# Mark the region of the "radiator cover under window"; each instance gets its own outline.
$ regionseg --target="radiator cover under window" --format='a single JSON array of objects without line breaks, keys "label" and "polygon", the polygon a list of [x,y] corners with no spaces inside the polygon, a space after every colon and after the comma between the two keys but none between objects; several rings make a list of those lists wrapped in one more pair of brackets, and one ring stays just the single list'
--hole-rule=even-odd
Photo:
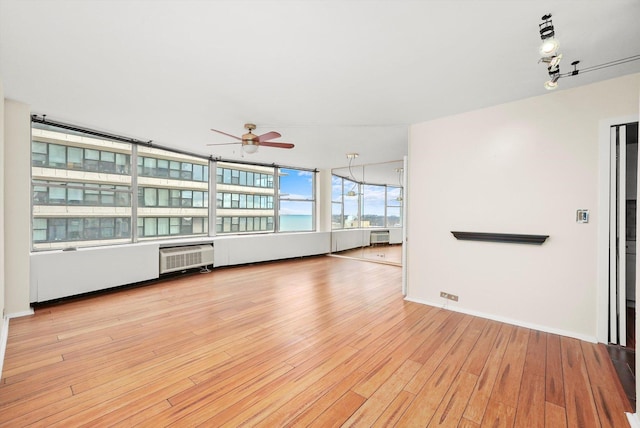
[{"label": "radiator cover under window", "polygon": [[165,248],[160,248],[160,274],[209,265],[214,263],[214,250],[212,245],[196,245],[194,246],[189,246]]}]

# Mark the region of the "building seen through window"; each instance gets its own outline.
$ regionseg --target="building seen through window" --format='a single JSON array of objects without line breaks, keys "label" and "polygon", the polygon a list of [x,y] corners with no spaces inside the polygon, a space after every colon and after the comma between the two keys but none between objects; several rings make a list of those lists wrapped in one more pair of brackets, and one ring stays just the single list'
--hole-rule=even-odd
[{"label": "building seen through window", "polygon": [[[34,250],[113,244],[165,237],[208,235],[209,161],[156,148],[137,146],[133,144],[99,137],[91,134],[68,130],[54,125],[32,122],[32,244]],[[137,157],[137,169],[133,170],[130,163]],[[134,178],[137,173],[137,189],[133,189]],[[135,220],[138,228],[132,228]],[[136,193],[135,205],[132,197]]]},{"label": "building seen through window", "polygon": [[138,189],[137,232],[138,241],[167,237],[208,235],[209,199],[209,164],[208,160],[156,148],[141,146],[137,146],[137,185]]},{"label": "building seen through window", "polygon": [[[210,160],[148,145],[129,142],[120,138],[34,120],[32,126],[32,250],[62,249],[72,247],[107,245],[170,238],[232,234],[315,231],[315,171]],[[215,193],[209,190],[210,176],[215,182]],[[215,229],[210,231],[210,217],[215,219]]]}]

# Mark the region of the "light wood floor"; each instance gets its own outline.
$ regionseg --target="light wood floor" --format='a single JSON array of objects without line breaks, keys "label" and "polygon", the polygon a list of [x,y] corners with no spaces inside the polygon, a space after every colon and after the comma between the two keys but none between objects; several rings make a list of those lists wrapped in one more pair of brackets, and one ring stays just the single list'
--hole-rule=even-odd
[{"label": "light wood floor", "polygon": [[402,263],[402,244],[393,245],[381,244],[379,245],[375,245],[332,253],[335,255],[360,259],[382,263],[401,265]]},{"label": "light wood floor", "polygon": [[332,257],[315,258],[231,268],[36,309],[36,315],[12,320],[0,392],[0,426],[17,427],[32,426],[231,426],[346,426],[555,427],[628,426],[623,412],[630,410],[603,346],[404,301],[400,291],[400,267]]}]

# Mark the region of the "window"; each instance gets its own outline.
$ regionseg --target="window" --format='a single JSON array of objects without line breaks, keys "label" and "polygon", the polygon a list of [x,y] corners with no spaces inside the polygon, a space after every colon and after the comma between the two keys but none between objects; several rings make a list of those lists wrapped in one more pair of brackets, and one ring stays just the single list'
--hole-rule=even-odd
[{"label": "window", "polygon": [[[32,250],[104,245],[181,236],[209,235],[209,200],[210,160],[143,144],[137,145],[125,140],[91,131],[86,132],[49,123],[44,124],[34,121],[32,125]],[[221,233],[255,233],[315,231],[315,173],[307,170],[225,162],[216,162],[216,232]]]},{"label": "window", "polygon": [[[146,177],[169,178],[189,181],[204,182],[208,182],[208,165],[202,164],[198,164],[194,162],[182,162],[164,159],[147,155],[138,155],[138,175]],[[167,151],[166,156],[172,156],[171,152]],[[208,162],[204,160],[198,160],[198,162]],[[156,153],[160,149],[155,149]]]},{"label": "window", "polygon": [[366,184],[361,185],[362,191],[362,215],[360,227],[385,227],[386,190],[386,186],[382,185],[377,185]]},{"label": "window", "polygon": [[343,228],[343,178],[332,174],[332,208],[331,206],[332,214],[332,229],[339,229]]},{"label": "window", "polygon": [[333,174],[332,179],[332,229],[367,227],[400,227],[402,223],[402,188],[398,186],[368,184],[356,182]]},{"label": "window", "polygon": [[387,187],[386,220],[386,227],[402,227],[402,215],[403,191],[401,187],[389,186]]},{"label": "window", "polygon": [[49,149],[48,166],[56,168],[66,168],[66,147],[61,145],[53,144],[49,144]]},{"label": "window", "polygon": [[138,239],[153,239],[167,237],[202,235],[208,235],[209,195],[209,166],[207,160],[156,148],[138,147],[138,172],[139,176],[138,201],[138,216],[137,233]]},{"label": "window", "polygon": [[[164,150],[99,137],[93,132],[89,133],[33,122],[32,127],[32,246],[33,250],[58,249],[70,246],[79,247],[131,242],[137,238],[157,239],[168,236],[208,235],[209,160]],[[138,198],[138,226],[132,230],[132,195]],[[137,167],[133,170],[129,162],[137,151]],[[138,175],[140,186],[133,187],[134,179],[131,174]]]},{"label": "window", "polygon": [[33,206],[40,206],[56,205],[77,206],[97,206],[130,207],[130,195],[131,191],[129,186],[124,186],[104,184],[84,183],[78,183],[58,181],[45,181],[33,180]]},{"label": "window", "polygon": [[220,192],[216,194],[217,208],[221,208],[226,209],[231,208],[254,209],[273,209],[273,195],[267,195],[244,194],[234,193]]},{"label": "window", "polygon": [[[140,187],[138,193],[138,203],[140,207],[183,207],[188,208],[192,207],[199,208],[208,208],[208,192],[204,191],[181,190],[177,189],[158,188]],[[172,199],[168,198],[171,193]]]},{"label": "window", "polygon": [[[253,187],[266,188],[273,189],[273,168],[261,167],[254,167],[250,165],[223,163],[218,163],[225,166],[218,166],[216,173],[216,177],[217,183]],[[236,168],[253,168],[259,168],[263,170],[270,169],[271,173],[265,173],[235,169]]]},{"label": "window", "polygon": [[120,153],[107,150],[100,150],[69,146],[47,142],[37,141],[37,132],[32,145],[32,166],[37,167],[43,167],[73,170],[96,171],[115,174],[129,174],[130,154]]},{"label": "window", "polygon": [[251,217],[243,216],[235,216],[231,217],[216,217],[216,232],[221,233],[260,232],[268,232],[274,230],[274,217],[270,216],[255,216]]},{"label": "window", "polygon": [[216,196],[216,233],[222,234],[229,233],[275,232],[274,221],[276,214],[276,209],[274,205],[275,191],[273,183],[274,167],[268,167],[222,162],[218,162],[216,170],[217,191]]},{"label": "window", "polygon": [[138,237],[142,239],[147,238],[154,238],[166,236],[179,236],[204,235],[208,235],[208,221],[207,217],[138,217]]},{"label": "window", "polygon": [[279,188],[279,208],[278,213],[279,231],[283,232],[287,231],[311,231],[315,230],[314,214],[315,210],[315,201],[314,194],[315,186],[314,179],[316,174],[310,171],[284,168],[280,168],[278,172]]},{"label": "window", "polygon": [[356,228],[360,227],[360,208],[359,204],[361,191],[359,183],[347,179],[343,179],[343,191],[342,195],[343,199],[343,228]]},{"label": "window", "polygon": [[41,218],[35,217],[33,220],[33,240],[37,243],[54,243],[58,242],[67,243],[74,243],[80,241],[126,240],[130,240],[130,219],[121,217],[90,217],[78,218],[74,217],[70,218]]}]

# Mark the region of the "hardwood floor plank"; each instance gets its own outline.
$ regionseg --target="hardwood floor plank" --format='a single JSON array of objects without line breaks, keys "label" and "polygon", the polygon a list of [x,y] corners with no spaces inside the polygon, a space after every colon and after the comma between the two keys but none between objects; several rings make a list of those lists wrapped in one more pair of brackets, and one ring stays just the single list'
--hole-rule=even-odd
[{"label": "hardwood floor plank", "polygon": [[[368,376],[352,389],[358,394],[365,397],[370,397],[397,369],[401,367],[414,352],[418,348],[427,340],[429,334],[426,325],[428,324],[425,319],[421,319],[417,323],[410,327],[402,326],[403,332],[391,331],[393,339],[388,342],[384,343],[384,349],[377,353],[364,364],[359,369],[368,372]],[[413,362],[417,366],[416,371],[422,366],[418,363]]]},{"label": "hardwood floor plank", "polygon": [[547,334],[547,341],[546,366],[546,373],[545,377],[546,385],[545,397],[546,401],[554,404],[562,408],[565,408],[564,384],[563,380],[562,357],[560,342],[560,336],[551,334]]},{"label": "hardwood floor plank", "polygon": [[564,408],[553,403],[547,401],[545,404],[545,427],[563,428],[567,428],[567,423],[566,412]]},{"label": "hardwood floor plank", "polygon": [[307,427],[311,428],[326,428],[341,427],[346,420],[359,408],[366,399],[363,397],[352,391],[346,391],[348,392],[338,399],[331,408],[324,412]]},{"label": "hardwood floor plank", "polygon": [[522,382],[517,409],[515,423],[515,427],[529,428],[545,426],[545,378],[534,374],[534,370],[527,370],[526,365],[522,378]]},{"label": "hardwood floor plank", "polygon": [[[322,415],[338,405],[338,401],[346,394],[350,395],[354,394],[351,389],[356,383],[366,375],[366,373],[355,371],[348,375],[342,380],[333,386],[321,397],[305,410],[283,426],[289,427],[308,426]],[[264,419],[265,428],[271,428],[266,424],[269,419]],[[347,419],[355,409],[351,413],[347,414],[342,421]],[[360,406],[363,401],[360,401],[356,408]],[[357,397],[364,398],[355,394]]]},{"label": "hardwood floor plank", "polygon": [[486,320],[485,324],[477,343],[462,369],[467,372],[475,375],[480,376],[492,349],[498,334],[501,328],[502,324],[496,321]]},{"label": "hardwood floor plank", "polygon": [[[432,335],[430,340],[419,350],[414,355],[410,356],[410,360],[424,364],[418,372],[405,388],[407,391],[417,395],[432,376],[440,364],[450,351],[455,342],[456,337],[446,337],[448,333],[453,331],[462,332],[457,327],[460,322],[464,322],[466,326],[470,320],[465,318],[462,314],[448,314],[444,311],[435,314],[434,328],[437,328],[437,333]],[[439,342],[444,339],[448,340],[445,342]]]},{"label": "hardwood floor plank", "polygon": [[[625,412],[633,412],[631,405],[624,391],[618,387],[619,382],[616,382],[616,376],[614,367],[603,344],[592,344],[586,343],[580,343],[582,349],[589,378],[591,390],[593,393],[596,406],[603,427],[618,427],[628,423]],[[618,399],[611,400],[611,398],[617,395]]]},{"label": "hardwood floor plank", "polygon": [[58,363],[64,361],[62,355],[55,355],[40,359],[36,359],[22,365],[15,365],[12,367],[7,368],[3,368],[3,376],[6,376],[7,379],[11,379],[12,377],[16,377],[20,375],[24,375],[29,372],[38,369],[43,369],[47,370]]},{"label": "hardwood floor plank", "polygon": [[77,426],[86,426],[87,428],[99,426],[110,426],[125,421],[133,421],[138,413],[145,412],[147,419],[150,414],[157,414],[159,410],[157,406],[165,410],[169,405],[167,398],[175,393],[186,390],[194,384],[184,377],[173,384],[170,380],[162,380],[158,383],[154,382],[145,386],[145,396],[140,398],[138,391],[123,395],[104,401],[92,407],[76,413],[60,421],[59,425],[64,427]]},{"label": "hardwood floor plank", "polygon": [[401,390],[380,416],[374,423],[373,427],[378,428],[397,426],[399,420],[405,411],[414,399],[415,395],[410,393],[405,390]]},{"label": "hardwood floor plank", "polygon": [[[362,404],[354,414],[345,422],[345,426],[371,426],[380,417],[382,413],[391,403],[396,396],[402,391],[404,387],[419,369],[421,365],[413,361],[405,359],[403,364],[392,374],[392,376],[371,394],[366,402]],[[352,391],[358,393],[358,384]]]},{"label": "hardwood floor plank", "polygon": [[0,406],[4,415],[2,415],[2,420],[8,421],[15,417],[24,414],[28,414],[42,407],[49,406],[69,398],[73,395],[69,387],[64,386],[56,389],[51,388],[46,390],[36,392],[29,395],[23,395],[20,399],[8,400],[2,394],[2,403]]},{"label": "hardwood floor plank", "polygon": [[105,403],[109,403],[108,408],[110,412],[115,408],[128,405],[139,396],[146,398],[152,396],[151,401],[167,400],[167,397],[158,398],[154,397],[157,391],[171,384],[184,381],[183,385],[194,385],[188,379],[188,375],[193,371],[197,371],[201,365],[205,365],[209,363],[206,359],[195,360],[190,354],[171,360],[171,364],[162,364],[162,368],[158,370],[158,362],[131,376],[123,378],[113,375],[112,380],[82,393],[75,394],[70,397],[47,406],[42,406],[31,412],[22,416],[16,423],[21,426],[36,422],[45,426],[51,426],[58,423],[64,426],[75,425],[69,422],[82,413],[81,423],[86,419],[91,420],[84,412],[92,412],[96,409],[104,408]]},{"label": "hardwood floor plank", "polygon": [[[261,421],[255,424],[256,427],[264,427],[266,428],[287,426],[296,420],[301,419],[306,412],[311,408],[318,409],[325,409],[337,399],[337,397],[324,408],[320,403],[323,398],[327,401],[329,395],[339,390],[339,396],[343,395],[365,376],[365,372],[353,372],[348,365],[343,364],[338,367],[327,374],[278,408]],[[318,417],[317,413],[314,417],[310,417],[309,422]],[[294,426],[299,424],[294,422]]]},{"label": "hardwood floor plank", "polygon": [[546,371],[547,339],[549,335],[543,332],[532,330],[530,330],[529,339],[526,350],[525,365],[524,369],[532,375],[545,377]]},{"label": "hardwood floor plank", "polygon": [[577,339],[561,337],[561,349],[564,383],[565,398],[568,426],[578,426],[587,428],[600,426],[598,415],[594,399],[593,392],[590,387],[588,374],[580,344]]},{"label": "hardwood floor plank", "polygon": [[[620,404],[625,412],[634,412],[630,404],[620,382],[618,382],[615,373],[615,369],[604,344],[595,344],[584,342],[580,342],[592,387],[598,386],[612,394],[618,393],[620,398]],[[607,376],[600,376],[604,373],[611,374]]]},{"label": "hardwood floor plank", "polygon": [[508,325],[502,325],[493,345],[490,353],[487,359],[464,413],[464,418],[477,424],[481,424],[487,407],[498,375],[502,360],[507,348],[509,342],[509,338],[516,328]]},{"label": "hardwood floor plank", "polygon": [[288,397],[297,395],[305,390],[357,352],[357,349],[348,347],[339,349],[330,356],[320,356],[316,361],[310,360],[304,364],[296,367],[288,373],[250,396],[246,396],[212,418],[208,419],[205,423],[218,423],[225,421],[223,426],[234,427],[242,425],[254,425],[262,420],[275,411],[288,401]]},{"label": "hardwood floor plank", "polygon": [[[474,327],[475,323],[479,324],[483,321],[465,315],[459,324],[458,322],[452,331],[455,341],[450,348],[449,352],[418,393],[413,401],[400,419],[399,425],[415,426],[420,425],[424,426],[429,424],[447,393],[452,383],[457,376],[466,359],[473,348],[480,334],[480,329]],[[462,334],[470,325],[469,334]],[[424,364],[418,373],[428,365]]]},{"label": "hardwood floor plank", "polygon": [[516,409],[500,401],[491,398],[489,402],[480,427],[490,427],[494,428],[505,427],[513,427],[515,422]]},{"label": "hardwood floor plank", "polygon": [[3,376],[0,383],[0,426],[258,426],[262,427],[337,426],[457,426],[461,427],[496,426],[619,426],[628,403],[621,399],[621,386],[600,346],[403,300],[400,287],[401,270],[394,266],[330,257],[309,258],[216,269],[206,276],[197,274],[80,298],[36,308],[35,315],[11,320]]},{"label": "hardwood floor plank", "polygon": [[463,417],[460,421],[457,427],[458,428],[476,428],[480,427],[480,424],[478,424]]},{"label": "hardwood floor plank", "polygon": [[447,427],[458,426],[471,394],[479,377],[461,370],[453,383],[447,392],[430,423],[428,427]]},{"label": "hardwood floor plank", "polygon": [[526,353],[529,339],[530,331],[524,328],[516,327],[512,333],[500,366],[491,396],[491,400],[499,401],[511,408],[515,409],[517,405]]},{"label": "hardwood floor plank", "polygon": [[545,427],[545,383],[547,343],[547,334],[535,331],[531,331],[529,338],[522,377],[517,408],[515,424],[516,427]]}]

